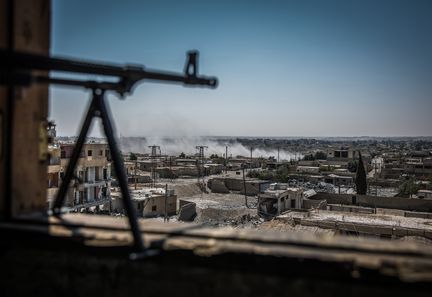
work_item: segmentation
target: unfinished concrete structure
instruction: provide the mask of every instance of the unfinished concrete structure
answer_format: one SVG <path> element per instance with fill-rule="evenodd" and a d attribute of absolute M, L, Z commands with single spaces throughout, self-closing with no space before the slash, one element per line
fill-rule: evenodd
<path fill-rule="evenodd" d="M 231 193 L 229 192 L 245 194 L 249 196 L 254 196 L 264 192 L 269 188 L 271 182 L 262 180 L 250 178 L 242 179 L 244 178 L 226 177 L 216 177 L 208 180 L 207 185 L 213 193 Z"/>
<path fill-rule="evenodd" d="M 352 160 L 356 158 L 356 152 L 352 149 L 348 147 L 342 147 L 335 149 L 333 148 L 328 150 L 327 153 L 327 159 L 329 160 L 338 161 L 336 160 L 343 161 L 347 161 Z"/>
<path fill-rule="evenodd" d="M 421 237 L 432 241 L 432 227 L 430 224 L 430 218 L 406 217 L 384 214 L 375 214 L 367 209 L 357 207 L 353 207 L 349 210 L 343 207 L 329 206 L 329 210 L 316 210 L 308 212 L 294 212 L 283 214 L 276 219 L 308 227 L 316 227 L 324 229 L 330 229 L 340 234 L 356 236 L 365 236 L 392 239 L 396 239 L 406 237 Z"/>
<path fill-rule="evenodd" d="M 332 184 L 336 186 L 343 186 L 341 185 L 347 186 L 355 184 L 352 176 L 343 175 L 329 174 L 324 177 L 324 181 L 327 183 Z"/>
<path fill-rule="evenodd" d="M 423 199 L 432 199 L 432 190 L 419 190 L 416 195 L 418 198 Z"/>
<path fill-rule="evenodd" d="M 72 182 L 67 193 L 66 206 L 74 209 L 78 209 L 102 205 L 108 203 L 110 198 L 111 176 L 111 159 L 109 150 L 107 144 L 99 143 L 86 143 L 81 153 L 75 173 L 76 178 L 75 182 Z M 53 149 L 53 152 L 60 152 L 59 158 L 52 159 L 55 164 L 48 166 L 48 179 L 54 181 L 49 185 L 56 186 L 48 190 L 48 205 L 50 206 L 57 192 L 60 183 L 55 183 L 56 180 L 60 181 L 65 171 L 72 153 L 74 143 L 60 143 L 57 148 Z M 59 178 L 54 178 L 57 173 Z"/>
<path fill-rule="evenodd" d="M 407 158 L 404 163 L 403 166 L 404 172 L 407 174 L 413 175 L 417 177 L 426 177 L 426 178 L 432 175 L 432 158 Z"/>
<path fill-rule="evenodd" d="M 170 216 L 176 214 L 177 210 L 177 197 L 172 189 L 166 192 L 164 188 L 152 188 L 150 189 L 146 189 L 130 190 L 131 193 L 133 205 L 138 216 L 143 217 L 153 217 L 162 216 L 166 214 Z M 111 212 L 116 213 L 124 213 L 124 206 L 120 192 L 112 192 L 112 201 Z"/>
<path fill-rule="evenodd" d="M 57 145 L 49 145 L 48 149 L 49 157 L 47 169 L 47 209 L 49 206 L 49 202 L 54 200 L 59 188 L 60 182 L 61 163 L 60 162 L 60 147 Z"/>
<path fill-rule="evenodd" d="M 319 173 L 319 167 L 309 166 L 297 166 L 296 171 L 298 173 L 306 173 L 315 174 Z"/>
<path fill-rule="evenodd" d="M 287 210 L 294 209 L 299 209 L 302 207 L 303 197 L 303 190 L 296 188 L 289 188 L 285 185 L 276 184 L 272 184 L 268 190 L 258 195 L 258 204 L 257 209 L 258 215 L 266 217 L 270 217 L 279 215 Z"/>

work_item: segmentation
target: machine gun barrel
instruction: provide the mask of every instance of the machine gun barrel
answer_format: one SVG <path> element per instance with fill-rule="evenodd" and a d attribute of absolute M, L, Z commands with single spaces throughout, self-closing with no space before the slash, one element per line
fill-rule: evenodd
<path fill-rule="evenodd" d="M 17 71 L 21 71 L 15 79 L 20 80 L 22 85 L 26 82 L 42 82 L 58 84 L 81 86 L 92 86 L 98 83 L 93 81 L 84 81 L 68 79 L 60 79 L 53 77 L 33 76 L 25 78 L 23 71 L 29 75 L 30 70 L 39 70 L 74 73 L 112 77 L 117 77 L 118 81 L 114 83 L 102 83 L 101 85 L 107 89 L 114 90 L 122 94 L 130 92 L 133 86 L 138 82 L 142 80 L 148 80 L 166 82 L 182 83 L 186 85 L 192 85 L 213 87 L 217 87 L 217 78 L 213 77 L 197 76 L 197 51 L 188 52 L 188 61 L 186 65 L 184 74 L 153 70 L 146 70 L 143 66 L 127 65 L 106 64 L 70 59 L 57 58 L 46 56 L 6 50 L 0 49 L 0 68 L 4 76 L 7 71 L 13 69 L 14 76 Z"/>

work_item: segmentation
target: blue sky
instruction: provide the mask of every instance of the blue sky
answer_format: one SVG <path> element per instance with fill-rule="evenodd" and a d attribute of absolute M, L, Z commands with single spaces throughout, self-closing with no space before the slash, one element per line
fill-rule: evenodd
<path fill-rule="evenodd" d="M 178 85 L 143 83 L 125 101 L 113 96 L 109 98 L 119 134 L 127 136 L 239 135 L 250 136 L 432 136 L 432 0 L 328 1 L 173 1 L 69 1 L 53 1 L 52 54 L 118 63 L 135 63 L 162 70 L 183 71 L 186 50 L 197 48 L 200 52 L 200 73 L 219 77 L 220 86 L 216 89 L 185 88 Z M 57 122 L 59 135 L 76 135 L 89 96 L 86 91 L 52 87 L 50 116 Z"/>

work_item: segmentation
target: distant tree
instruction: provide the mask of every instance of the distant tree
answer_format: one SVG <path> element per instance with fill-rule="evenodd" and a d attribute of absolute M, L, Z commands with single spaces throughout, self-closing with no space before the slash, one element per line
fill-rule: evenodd
<path fill-rule="evenodd" d="M 326 160 L 327 158 L 327 154 L 325 152 L 321 151 L 317 151 L 314 156 L 315 160 Z"/>
<path fill-rule="evenodd" d="M 304 155 L 303 160 L 308 161 L 314 161 L 315 159 L 313 154 L 307 154 L 309 155 Z"/>
<path fill-rule="evenodd" d="M 213 154 L 209 157 L 213 163 L 217 164 L 221 164 L 221 165 L 225 164 L 225 158 L 221 157 L 220 158 L 217 154 Z"/>
<path fill-rule="evenodd" d="M 289 181 L 289 170 L 288 165 L 284 165 L 286 166 L 281 166 L 275 170 L 252 170 L 247 173 L 247 177 L 252 178 L 257 178 L 263 180 L 268 180 L 274 182 L 280 182 L 285 183 Z"/>
<path fill-rule="evenodd" d="M 275 177 L 277 182 L 287 183 L 289 179 L 289 168 L 286 166 L 280 166 L 276 171 L 276 175 Z"/>
<path fill-rule="evenodd" d="M 347 169 L 351 172 L 355 172 L 357 171 L 358 163 L 355 161 L 349 161 L 347 165 Z"/>
<path fill-rule="evenodd" d="M 179 158 L 184 158 L 187 156 L 182 152 L 179 156 Z"/>
<path fill-rule="evenodd" d="M 357 193 L 361 195 L 365 195 L 367 191 L 367 185 L 366 172 L 364 166 L 364 165 L 361 154 L 359 151 L 359 160 L 357 168 L 356 177 L 356 187 Z"/>
<path fill-rule="evenodd" d="M 409 179 L 404 182 L 400 185 L 399 190 L 398 196 L 402 197 L 406 197 L 410 198 L 414 194 L 420 189 L 420 185 L 416 183 L 415 178 L 411 177 Z"/>
<path fill-rule="evenodd" d="M 129 156 L 129 160 L 134 161 L 138 159 L 136 154 L 132 152 L 131 152 Z"/>

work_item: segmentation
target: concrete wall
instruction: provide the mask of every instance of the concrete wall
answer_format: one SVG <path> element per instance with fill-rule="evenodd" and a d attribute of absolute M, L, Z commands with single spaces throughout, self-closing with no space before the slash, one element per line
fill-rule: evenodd
<path fill-rule="evenodd" d="M 380 197 L 365 195 L 334 194 L 324 193 L 318 193 L 309 199 L 316 200 L 327 200 L 327 204 L 338 204 L 355 205 L 369 207 L 385 208 L 406 210 L 413 211 L 428 212 L 432 212 L 432 200 L 418 199 L 413 199 L 398 197 Z"/>
<path fill-rule="evenodd" d="M 217 179 L 212 179 L 208 184 L 209 187 L 213 193 L 230 193 L 229 189 L 226 186 L 223 180 Z"/>
<path fill-rule="evenodd" d="M 327 204 L 326 200 L 319 200 L 303 199 L 303 204 L 302 208 L 305 209 L 312 209 L 310 208 L 318 209 L 316 208 L 322 209 L 326 209 L 327 205 Z"/>
<path fill-rule="evenodd" d="M 317 236 L 301 233 L 222 229 L 217 230 L 188 224 L 158 224 L 142 221 L 142 230 L 149 232 L 144 241 L 158 254 L 139 261 L 132 261 L 128 258 L 132 250 L 129 246 L 131 235 L 124 230 L 123 219 L 109 218 L 113 223 L 105 221 L 103 226 L 109 226 L 113 231 L 70 226 L 49 228 L 38 224 L 29 228 L 22 224 L 17 228 L 6 229 L 0 226 L 1 238 L 8 238 L 0 241 L 0 262 L 2 266 L 0 273 L 0 291 L 2 297 L 15 296 L 135 296 L 239 296 L 269 296 L 288 297 L 337 296 L 351 297 L 378 296 L 383 297 L 430 296 L 432 263 L 430 247 L 405 243 L 398 243 L 360 238 Z M 97 216 L 90 215 L 79 217 L 80 222 L 91 222 Z M 69 215 L 65 222 L 72 220 Z M 41 228 L 47 228 L 43 234 Z"/>
<path fill-rule="evenodd" d="M 432 219 L 432 213 L 418 212 L 405 211 L 404 214 L 405 217 L 413 217 L 427 219 Z"/>
<path fill-rule="evenodd" d="M 208 181 L 208 186 L 212 192 L 217 193 L 229 193 L 230 191 L 239 192 L 244 195 L 245 191 L 245 185 L 246 183 L 246 195 L 250 196 L 254 196 L 265 191 L 269 187 L 269 183 L 258 180 L 252 179 L 254 180 L 248 179 L 244 182 L 242 178 L 213 178 Z"/>
<path fill-rule="evenodd" d="M 248 181 L 246 181 L 246 187 L 243 186 L 245 185 L 242 182 L 242 188 L 241 186 L 240 194 L 244 194 L 246 193 L 247 196 L 254 196 L 259 194 L 260 192 L 260 190 L 259 183 Z M 246 191 L 245 190 L 245 188 L 246 188 Z"/>
<path fill-rule="evenodd" d="M 143 211 L 142 212 L 142 216 L 144 217 L 148 217 L 161 216 L 165 214 L 165 196 L 159 196 L 151 198 L 150 198 Z M 170 215 L 175 215 L 177 211 L 177 196 L 175 195 L 171 195 L 166 198 L 167 200 L 166 204 L 167 214 Z M 153 210 L 153 208 L 154 207 L 157 209 Z"/>
<path fill-rule="evenodd" d="M 242 190 L 244 186 L 243 183 L 243 179 L 227 178 L 225 178 L 224 181 L 225 184 L 228 189 L 232 191 L 238 191 Z"/>
<path fill-rule="evenodd" d="M 358 213 L 371 214 L 375 213 L 375 209 L 373 208 L 368 207 L 364 207 L 345 205 L 337 205 L 331 204 L 327 206 L 327 209 L 333 211 L 351 212 Z"/>
<path fill-rule="evenodd" d="M 178 220 L 183 221 L 192 221 L 195 219 L 196 215 L 196 203 L 191 202 L 186 200 L 180 200 L 179 203 L 179 215 Z"/>
<path fill-rule="evenodd" d="M 156 196 L 148 198 L 148 201 L 138 200 L 133 199 L 132 202 L 136 212 L 138 216 L 147 217 L 151 217 L 160 216 L 164 215 L 165 211 L 165 196 Z M 168 215 L 175 215 L 177 211 L 177 195 L 172 195 L 167 197 L 167 211 Z M 125 213 L 123 206 L 123 199 L 116 195 L 112 198 L 112 209 L 114 212 Z M 144 210 L 143 207 L 144 203 L 145 205 Z"/>
<path fill-rule="evenodd" d="M 402 227 L 400 226 L 381 225 L 353 222 L 348 222 L 329 220 L 317 220 L 306 218 L 294 218 L 294 223 L 299 225 L 311 227 L 315 227 L 334 230 L 341 234 L 351 234 L 372 236 L 390 238 L 398 238 L 406 236 L 419 236 L 428 239 L 432 239 L 432 232 L 428 230 L 413 228 Z M 284 218 L 277 218 L 283 220 L 288 220 Z"/>

